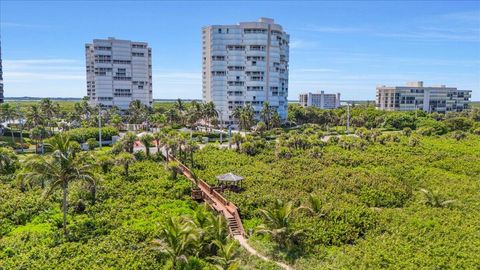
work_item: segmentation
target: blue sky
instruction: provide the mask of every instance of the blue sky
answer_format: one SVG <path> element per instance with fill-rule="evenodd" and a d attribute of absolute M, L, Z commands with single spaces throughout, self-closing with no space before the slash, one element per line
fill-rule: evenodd
<path fill-rule="evenodd" d="M 232 24 L 242 21 L 256 20 L 260 17 L 272 17 L 290 34 L 290 74 L 289 99 L 297 99 L 300 92 L 324 90 L 330 92 L 340 92 L 345 99 L 374 99 L 376 84 L 403 85 L 406 81 L 423 80 L 427 85 L 440 84 L 473 90 L 473 100 L 480 100 L 480 1 L 427 1 L 423 2 L 377 1 L 317 1 L 288 1 L 274 2 L 264 1 L 208 2 L 192 1 L 177 2 L 143 1 L 24 1 L 0 0 L 2 47 L 6 96 L 50 96 L 81 97 L 86 94 L 84 44 L 95 38 L 113 37 L 148 42 L 153 51 L 153 68 L 154 98 L 201 98 L 201 27 L 210 24 Z"/>

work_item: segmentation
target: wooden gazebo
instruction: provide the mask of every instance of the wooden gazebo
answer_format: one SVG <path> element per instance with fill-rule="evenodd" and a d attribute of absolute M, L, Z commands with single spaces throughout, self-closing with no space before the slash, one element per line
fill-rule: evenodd
<path fill-rule="evenodd" d="M 241 176 L 236 175 L 230 172 L 229 173 L 223 174 L 216 177 L 218 181 L 218 185 L 222 190 L 226 188 L 233 189 L 231 190 L 237 191 L 241 189 L 243 177 Z"/>

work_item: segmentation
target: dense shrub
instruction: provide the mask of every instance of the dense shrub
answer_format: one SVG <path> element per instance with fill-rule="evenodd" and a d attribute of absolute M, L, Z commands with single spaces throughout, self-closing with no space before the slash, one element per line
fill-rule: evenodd
<path fill-rule="evenodd" d="M 399 113 L 395 112 L 397 113 L 392 113 L 387 115 L 383 124 L 384 128 L 391 128 L 399 130 L 401 130 L 407 127 L 413 129 L 417 128 L 416 127 L 416 123 L 415 118 L 413 115 L 403 113 Z"/>
<path fill-rule="evenodd" d="M 456 131 L 454 130 L 464 131 L 468 131 L 474 125 L 474 121 L 472 119 L 465 117 L 455 117 L 453 118 L 449 118 L 445 120 L 445 124 L 450 131 Z"/>
<path fill-rule="evenodd" d="M 448 129 L 445 123 L 437 121 L 433 119 L 425 118 L 423 118 L 418 121 L 417 126 L 417 127 L 420 132 L 420 134 L 424 134 L 428 136 L 433 135 L 442 135 L 446 133 L 447 133 Z"/>
<path fill-rule="evenodd" d="M 88 139 L 99 139 L 99 130 L 100 129 L 91 127 L 92 128 L 79 128 L 70 130 L 66 132 L 70 137 L 71 139 L 81 143 L 87 142 Z M 112 139 L 112 136 L 118 136 L 119 133 L 117 129 L 112 127 L 102 127 L 102 140 L 107 141 Z"/>
<path fill-rule="evenodd" d="M 449 135 L 424 137 L 416 133 L 406 138 L 397 133 L 387 133 L 378 137 L 395 143 L 371 143 L 361 151 L 355 147 L 341 147 L 355 141 L 369 143 L 363 139 L 340 139 L 339 143 L 305 149 L 284 146 L 277 144 L 276 148 L 267 147 L 252 157 L 229 150 L 220 150 L 213 148 L 204 148 L 196 155 L 197 175 L 213 184 L 216 175 L 231 171 L 246 178 L 241 185 L 245 189 L 240 193 L 226 192 L 225 196 L 239 206 L 246 228 L 254 228 L 258 222 L 258 209 L 270 205 L 277 199 L 294 202 L 296 206 L 310 207 L 308 197 L 311 192 L 321 196 L 321 210 L 315 214 L 307 210 L 295 218 L 294 229 L 305 231 L 301 243 L 302 255 L 293 255 L 271 247 L 271 238 L 251 238 L 250 242 L 273 256 L 302 256 L 296 262 L 295 269 L 310 269 L 321 264 L 320 269 L 327 268 L 364 269 L 375 268 L 415 268 L 419 261 L 423 268 L 435 268 L 440 260 L 446 268 L 472 268 L 478 257 L 475 252 L 476 243 L 464 240 L 473 238 L 480 225 L 475 214 L 480 206 L 474 202 L 479 199 L 475 188 L 480 170 L 480 141 L 476 135 L 470 135 L 457 142 Z M 424 207 L 419 189 L 426 187 L 441 191 L 445 198 L 457 200 L 453 209 L 433 209 Z M 456 254 L 459 250 L 468 255 L 453 260 L 448 254 Z M 434 255 L 423 250 L 438 246 L 438 253 Z M 322 153 L 320 158 L 312 158 L 317 150 Z M 380 263 L 387 256 L 388 262 Z M 353 255 L 355 260 L 349 259 Z"/>

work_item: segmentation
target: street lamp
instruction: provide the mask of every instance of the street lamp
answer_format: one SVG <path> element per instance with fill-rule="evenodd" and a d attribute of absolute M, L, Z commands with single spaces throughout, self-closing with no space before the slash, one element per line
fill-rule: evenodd
<path fill-rule="evenodd" d="M 105 111 L 103 110 L 99 107 L 98 123 L 99 131 L 99 148 L 101 151 L 102 145 L 102 125 L 101 121 L 102 115 L 103 115 Z"/>
<path fill-rule="evenodd" d="M 347 106 L 347 111 L 346 128 L 346 134 L 349 134 L 350 122 L 350 113 L 349 108 L 350 104 L 347 102 L 342 102 L 341 105 L 346 106 Z"/>
<path fill-rule="evenodd" d="M 17 109 L 19 117 L 19 123 L 21 127 L 20 132 L 20 138 L 21 148 L 21 152 L 24 153 L 23 133 L 24 123 L 24 119 L 23 114 L 20 110 L 18 103 L 17 105 Z"/>
<path fill-rule="evenodd" d="M 220 119 L 220 146 L 223 142 L 223 110 L 221 109 L 216 111 L 219 113 Z"/>

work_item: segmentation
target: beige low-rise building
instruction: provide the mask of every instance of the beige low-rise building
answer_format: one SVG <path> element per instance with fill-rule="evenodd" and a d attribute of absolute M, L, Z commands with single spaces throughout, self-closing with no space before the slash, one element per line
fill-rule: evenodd
<path fill-rule="evenodd" d="M 391 111 L 403 111 L 422 110 L 428 112 L 436 112 L 441 113 L 462 111 L 470 107 L 469 106 L 472 90 L 459 90 L 454 87 L 448 87 L 444 85 L 434 86 L 424 86 L 423 81 L 417 81 L 415 82 L 410 82 L 405 86 L 384 86 L 386 85 L 377 86 L 376 91 L 376 103 L 377 109 Z"/>

